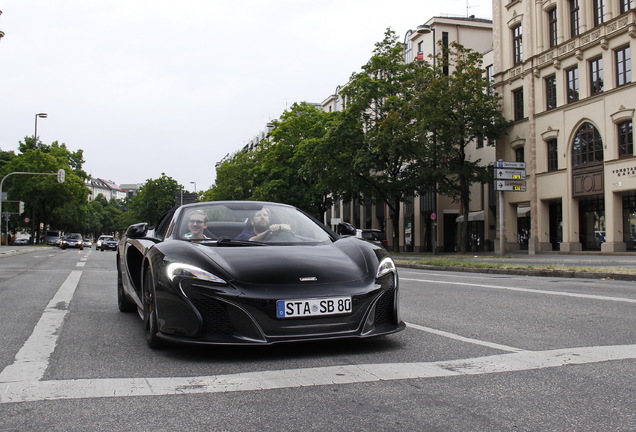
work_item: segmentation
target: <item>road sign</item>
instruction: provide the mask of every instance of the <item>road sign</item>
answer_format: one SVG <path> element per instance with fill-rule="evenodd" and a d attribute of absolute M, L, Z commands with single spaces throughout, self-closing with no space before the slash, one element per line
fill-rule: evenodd
<path fill-rule="evenodd" d="M 516 162 L 502 161 L 500 160 L 495 162 L 495 167 L 498 168 L 509 168 L 524 169 L 527 167 L 526 166 L 525 162 Z"/>
<path fill-rule="evenodd" d="M 526 192 L 526 181 L 517 181 L 497 180 L 495 183 L 496 190 L 501 191 L 509 191 Z"/>
<path fill-rule="evenodd" d="M 431 213 L 430 218 L 433 222 L 434 221 L 437 219 L 437 215 L 434 211 L 433 213 Z"/>
<path fill-rule="evenodd" d="M 509 169 L 499 168 L 495 168 L 495 178 L 497 179 L 526 180 L 526 171 L 524 170 Z"/>

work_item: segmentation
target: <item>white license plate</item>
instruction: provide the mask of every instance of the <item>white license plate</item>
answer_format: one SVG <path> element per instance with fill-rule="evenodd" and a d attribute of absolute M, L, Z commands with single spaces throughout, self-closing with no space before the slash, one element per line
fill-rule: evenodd
<path fill-rule="evenodd" d="M 320 316 L 351 313 L 352 310 L 351 297 L 336 297 L 332 298 L 309 299 L 297 300 L 277 300 L 277 317 L 281 318 L 306 317 L 311 316 Z"/>

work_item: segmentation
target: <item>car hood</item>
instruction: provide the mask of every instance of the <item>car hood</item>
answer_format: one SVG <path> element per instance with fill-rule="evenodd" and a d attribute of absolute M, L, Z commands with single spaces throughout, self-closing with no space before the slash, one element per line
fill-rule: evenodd
<path fill-rule="evenodd" d="M 231 280 L 244 284 L 297 284 L 301 283 L 324 284 L 348 282 L 364 279 L 370 275 L 369 264 L 359 246 L 352 242 L 342 240 L 329 245 L 299 246 L 259 246 L 237 247 L 226 246 L 214 247 L 197 245 L 204 254 L 226 272 Z"/>

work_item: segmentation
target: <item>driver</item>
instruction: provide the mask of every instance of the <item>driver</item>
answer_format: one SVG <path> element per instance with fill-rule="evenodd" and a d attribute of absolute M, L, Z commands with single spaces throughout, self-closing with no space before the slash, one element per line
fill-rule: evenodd
<path fill-rule="evenodd" d="M 270 224 L 270 210 L 264 207 L 255 213 L 253 217 L 249 218 L 248 222 L 244 231 L 243 231 L 235 238 L 238 240 L 264 241 L 270 239 L 275 234 L 279 232 L 287 232 L 291 233 L 291 227 L 287 224 Z"/>

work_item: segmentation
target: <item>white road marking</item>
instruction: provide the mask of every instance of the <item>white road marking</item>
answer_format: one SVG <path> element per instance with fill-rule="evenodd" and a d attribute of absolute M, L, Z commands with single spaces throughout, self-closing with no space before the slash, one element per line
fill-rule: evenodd
<path fill-rule="evenodd" d="M 102 378 L 90 379 L 42 380 L 53 352 L 71 300 L 78 285 L 82 272 L 75 270 L 69 276 L 49 303 L 32 334 L 17 354 L 14 363 L 6 367 L 0 374 L 0 403 L 13 403 L 48 400 L 114 397 L 155 396 L 266 390 L 412 379 L 422 379 L 509 372 L 620 360 L 636 360 L 636 345 L 625 345 L 571 348 L 543 351 L 526 351 L 502 345 L 492 344 L 409 323 L 410 327 L 459 340 L 513 352 L 504 354 L 475 358 L 430 362 L 347 365 L 329 367 L 305 368 L 193 377 L 172 377 Z"/>
<path fill-rule="evenodd" d="M 81 262 L 76 263 L 76 267 L 84 267 L 86 263 L 87 262 L 79 261 Z"/>
<path fill-rule="evenodd" d="M 13 382 L 4 384 L 0 388 L 0 403 L 28 402 L 50 400 L 113 397 L 157 396 L 266 390 L 388 381 L 412 379 L 422 379 L 511 372 L 610 361 L 636 359 L 636 345 L 609 346 L 573 348 L 544 351 L 528 351 L 468 359 L 432 362 L 374 364 L 349 365 L 314 368 L 306 368 L 194 377 L 146 378 L 88 379 Z"/>
<path fill-rule="evenodd" d="M 515 352 L 521 352 L 526 350 L 518 348 L 503 345 L 475 339 L 464 337 L 456 334 L 443 331 L 410 323 L 406 323 L 407 326 L 418 330 L 427 332 L 460 341 L 492 348 L 504 351 Z"/>
<path fill-rule="evenodd" d="M 492 289 L 506 290 L 520 292 L 539 294 L 546 294 L 550 295 L 571 297 L 598 300 L 631 303 L 636 303 L 636 299 L 617 297 L 595 295 L 566 292 L 534 289 L 492 285 L 468 283 L 464 282 L 457 282 L 434 280 L 430 280 L 415 278 L 410 278 L 400 277 L 400 280 L 411 281 L 426 283 L 431 283 L 453 285 L 468 286 Z"/>
<path fill-rule="evenodd" d="M 56 346 L 60 328 L 68 312 L 69 305 L 79 282 L 82 271 L 72 271 L 45 309 L 32 334 L 17 354 L 14 363 L 6 367 L 0 374 L 0 382 L 5 383 L 23 381 L 36 381 L 42 378 L 48 365 L 50 357 Z"/>

